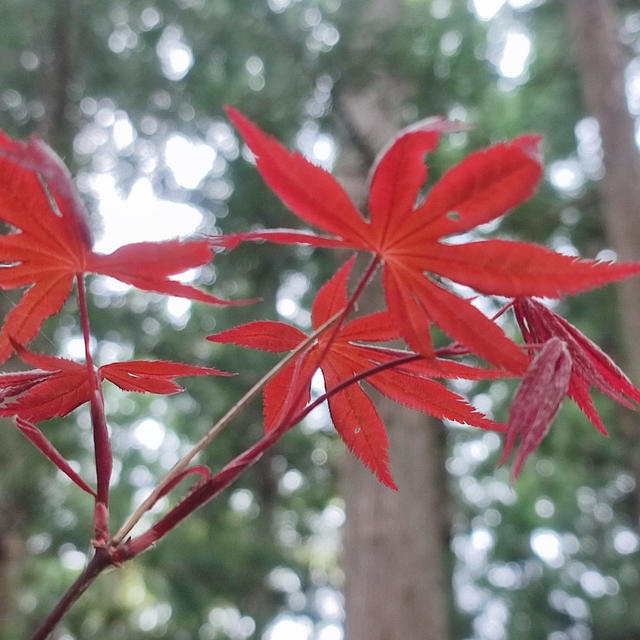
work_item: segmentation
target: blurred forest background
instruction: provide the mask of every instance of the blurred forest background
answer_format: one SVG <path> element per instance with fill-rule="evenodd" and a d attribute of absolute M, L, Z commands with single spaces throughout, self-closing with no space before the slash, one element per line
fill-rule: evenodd
<path fill-rule="evenodd" d="M 265 187 L 224 115 L 223 104 L 234 104 L 279 139 L 335 172 L 361 202 L 368 165 L 395 130 L 417 119 L 439 113 L 471 124 L 470 131 L 449 136 L 431 161 L 435 178 L 472 149 L 529 131 L 543 133 L 546 177 L 536 197 L 484 232 L 528 239 L 586 257 L 640 259 L 638 128 L 633 121 L 640 116 L 640 8 L 636 0 L 134 0 L 0 0 L 0 127 L 13 136 L 41 135 L 65 158 L 89 207 L 98 249 L 106 252 L 125 242 L 295 224 L 295 219 Z M 315 640 L 478 639 L 618 640 L 640 638 L 640 418 L 596 398 L 612 437 L 604 439 L 568 401 L 547 438 L 512 488 L 507 469 L 494 468 L 501 441 L 497 435 L 439 423 L 396 407 L 383 407 L 392 440 L 392 466 L 401 492 L 388 491 L 349 457 L 321 410 L 291 432 L 233 487 L 136 560 L 99 578 L 55 632 L 56 639 Z M 187 379 L 185 394 L 155 399 L 105 388 L 115 456 L 112 521 L 119 525 L 155 482 L 273 362 L 272 357 L 204 341 L 205 335 L 250 319 L 282 319 L 307 328 L 313 291 L 335 270 L 336 257 L 328 251 L 253 244 L 220 256 L 197 277 L 218 296 L 264 298 L 253 307 L 216 308 L 119 288 L 106 278 L 93 278 L 91 318 L 98 362 L 136 357 L 172 359 L 241 372 L 235 379 Z M 3 422 L 0 455 L 0 638 L 19 640 L 47 613 L 87 560 L 93 504 L 35 451 L 7 420 Z M 560 303 L 558 309 L 608 351 L 640 384 L 640 292 L 633 283 L 618 291 L 610 287 Z M 43 426 L 52 441 L 90 477 L 93 464 L 89 414 L 83 410 Z M 261 434 L 261 408 L 257 402 L 207 451 L 203 461 L 216 469 Z M 72 303 L 47 324 L 34 349 L 76 357 L 82 354 L 81 334 Z M 512 384 L 458 385 L 482 411 L 504 421 Z M 3 293 L 0 304 L 8 310 L 14 298 Z"/>

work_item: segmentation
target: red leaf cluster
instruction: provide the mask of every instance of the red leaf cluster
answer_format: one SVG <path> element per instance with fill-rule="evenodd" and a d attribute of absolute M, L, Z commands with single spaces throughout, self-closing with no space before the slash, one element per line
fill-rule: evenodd
<path fill-rule="evenodd" d="M 565 344 L 572 362 L 567 394 L 580 408 L 601 433 L 608 435 L 603 423 L 596 410 L 590 395 L 590 388 L 594 387 L 620 404 L 633 410 L 640 402 L 640 390 L 634 386 L 621 369 L 601 349 L 574 326 L 547 307 L 534 299 L 522 298 L 514 301 L 514 309 L 518 323 L 526 342 L 530 344 L 543 344 L 556 337 Z"/>
<path fill-rule="evenodd" d="M 511 473 L 512 481 L 518 477 L 527 458 L 538 446 L 547 433 L 565 395 L 573 399 L 580 408 L 602 434 L 608 435 L 590 396 L 590 387 L 594 387 L 626 407 L 633 409 L 640 404 L 640 392 L 610 358 L 575 327 L 536 300 L 525 298 L 514 300 L 513 306 L 517 320 L 526 343 L 540 351 L 531 361 L 511 405 L 504 449 L 498 464 L 502 464 L 507 459 L 517 440 L 522 440 Z"/>
<path fill-rule="evenodd" d="M 566 256 L 533 244 L 499 239 L 451 242 L 451 238 L 500 217 L 532 195 L 542 177 L 539 136 L 527 135 L 471 154 L 449 171 L 421 198 L 427 176 L 424 155 L 436 149 L 442 133 L 456 129 L 456 125 L 437 118 L 420 122 L 402 131 L 378 157 L 371 171 L 367 219 L 360 214 L 336 179 L 297 153 L 291 152 L 233 108 L 227 112 L 256 158 L 256 166 L 268 185 L 294 213 L 305 222 L 331 235 L 318 235 L 310 231 L 276 230 L 240 234 L 215 241 L 229 247 L 242 240 L 265 239 L 280 243 L 302 243 L 320 247 L 342 247 L 372 252 L 383 262 L 383 282 L 388 309 L 382 316 L 414 351 L 432 359 L 434 352 L 429 329 L 433 322 L 455 340 L 457 345 L 512 374 L 524 376 L 511 412 L 505 457 L 519 435 L 526 434 L 513 470 L 516 477 L 528 455 L 543 438 L 566 390 L 601 431 L 605 430 L 589 396 L 589 387 L 593 385 L 628 407 L 640 394 L 605 354 L 562 319 L 531 300 L 531 296 L 561 297 L 629 276 L 640 271 L 639 263 L 612 264 Z M 546 345 L 533 363 L 523 349 L 506 336 L 496 323 L 444 285 L 441 278 L 474 288 L 479 293 L 517 298 L 514 308 L 526 342 Z M 351 345 L 347 349 L 350 364 L 320 363 L 328 387 L 363 368 Z M 295 377 L 290 367 L 265 395 L 267 425 Z M 251 328 L 264 333 L 251 341 L 242 329 L 224 334 L 229 340 L 237 338 L 242 345 L 266 348 L 273 326 L 265 324 Z M 387 395 L 406 401 L 406 380 L 390 391 L 391 380 L 403 374 L 398 370 L 381 373 Z M 367 417 L 375 423 L 362 401 L 359 413 L 334 410 L 332 416 L 352 426 Z M 354 442 L 353 434 L 343 429 L 347 443 Z M 370 458 L 361 446 L 359 454 L 373 466 Z M 296 335 L 288 335 L 284 343 L 295 343 Z M 441 397 L 438 391 L 429 394 L 431 399 Z"/>
<path fill-rule="evenodd" d="M 348 282 L 355 257 L 346 262 L 317 293 L 312 310 L 314 342 L 302 331 L 280 322 L 252 322 L 209 337 L 211 341 L 282 353 L 300 350 L 264 388 L 264 412 L 266 433 L 272 437 L 310 411 L 310 381 L 316 369 L 322 371 L 332 421 L 345 443 L 387 486 L 395 486 L 389 469 L 388 437 L 382 422 L 361 381 L 396 401 L 432 415 L 483 428 L 508 432 L 502 462 L 521 439 L 512 474 L 517 477 L 526 459 L 544 437 L 564 395 L 569 395 L 602 432 L 606 432 L 589 396 L 592 385 L 627 407 L 640 402 L 640 393 L 604 353 L 567 322 L 536 301 L 531 296 L 561 297 L 640 272 L 639 263 L 613 264 L 565 256 L 533 244 L 501 239 L 477 241 L 460 236 L 505 214 L 534 194 L 542 175 L 539 136 L 526 135 L 471 154 L 450 170 L 422 197 L 428 173 L 423 157 L 436 149 L 443 134 L 460 127 L 441 118 L 427 119 L 403 130 L 379 156 L 371 170 L 367 218 L 360 213 L 335 178 L 297 153 L 291 152 L 233 108 L 227 111 L 256 159 L 257 168 L 268 185 L 300 219 L 326 235 L 307 230 L 269 230 L 203 240 L 134 243 L 106 255 L 94 253 L 86 213 L 61 159 L 37 137 L 22 143 L 0 134 L 0 220 L 10 227 L 0 238 L 0 289 L 26 289 L 0 329 L 0 363 L 15 351 L 34 370 L 0 375 L 0 416 L 14 416 L 24 434 L 82 488 L 92 492 L 32 423 L 66 414 L 84 402 L 90 402 L 104 460 L 96 454 L 96 465 L 110 465 L 110 450 L 99 438 L 108 439 L 98 384 L 105 378 L 125 390 L 166 394 L 182 390 L 174 379 L 190 375 L 228 375 L 215 369 L 165 361 L 116 362 L 93 369 L 89 356 L 87 365 L 31 352 L 22 347 L 37 334 L 46 319 L 60 310 L 77 278 L 79 290 L 85 273 L 105 274 L 138 288 L 210 303 L 231 304 L 172 278 L 212 260 L 212 244 L 231 247 L 243 240 L 265 239 L 280 243 L 345 248 L 372 253 L 381 267 L 387 310 L 347 320 L 360 289 L 348 299 Z M 523 376 L 506 428 L 487 418 L 437 380 L 492 378 L 511 375 Z M 455 293 L 456 282 L 483 294 L 515 298 L 514 311 L 526 342 L 539 352 L 534 358 L 470 301 Z M 218 479 L 199 467 L 184 472 L 204 475 L 202 496 L 210 496 L 244 468 L 268 445 L 261 441 Z M 435 350 L 430 332 L 434 323 L 455 341 L 445 350 Z M 449 359 L 464 354 L 478 355 L 496 368 L 479 368 Z M 378 343 L 402 338 L 411 351 L 393 349 Z M 108 493 L 108 473 L 101 487 L 96 495 Z M 85 341 L 88 345 L 88 319 L 84 318 Z M 98 501 L 106 508 L 106 494 Z M 199 494 L 188 498 L 195 505 Z"/>
<path fill-rule="evenodd" d="M 35 336 L 46 319 L 60 310 L 71 290 L 74 278 L 90 273 L 107 275 L 142 289 L 217 304 L 231 304 L 171 278 L 189 269 L 205 265 L 212 260 L 210 244 L 207 240 L 146 242 L 127 245 L 108 255 L 94 254 L 85 210 L 73 187 L 68 171 L 58 156 L 40 139 L 33 137 L 27 142 L 14 141 L 0 132 L 0 219 L 16 230 L 0 237 L 0 289 L 28 288 L 18 304 L 7 316 L 0 332 L 0 364 L 12 354 L 10 338 L 24 345 Z"/>
<path fill-rule="evenodd" d="M 0 396 L 3 402 L 0 408 L 0 416 L 7 417 L 14 416 L 30 422 L 37 422 L 55 417 L 66 415 L 80 405 L 91 400 L 91 385 L 86 366 L 63 358 L 33 353 L 14 342 L 13 347 L 22 360 L 36 369 L 16 374 L 3 374 L 0 378 Z M 30 380 L 28 386 L 17 388 L 11 384 L 11 376 L 18 375 Z M 5 401 L 10 398 L 14 399 L 10 402 Z"/>
<path fill-rule="evenodd" d="M 323 374 L 326 389 L 330 390 L 360 373 L 394 360 L 407 353 L 361 343 L 387 341 L 401 337 L 389 312 L 379 312 L 349 321 L 334 334 L 329 330 L 270 381 L 264 391 L 265 429 L 270 431 L 276 428 L 290 415 L 300 412 L 310 399 L 309 381 L 315 370 L 319 368 Z M 390 368 L 367 377 L 367 382 L 383 394 L 400 403 L 435 416 L 483 428 L 502 431 L 504 427 L 490 420 L 478 412 L 463 398 L 431 378 L 458 378 L 477 379 L 503 376 L 504 372 L 473 367 L 440 358 L 430 357 Z M 330 396 L 328 402 L 333 424 L 346 444 L 387 486 L 395 487 L 389 470 L 388 439 L 382 420 L 361 385 L 355 383 Z M 208 340 L 276 352 L 293 350 L 308 338 L 304 332 L 284 323 L 263 321 L 250 323 L 210 336 Z M 347 306 L 347 284 L 354 261 L 353 257 L 319 290 L 312 307 L 312 325 L 316 330 Z M 289 406 L 297 397 L 297 407 Z"/>

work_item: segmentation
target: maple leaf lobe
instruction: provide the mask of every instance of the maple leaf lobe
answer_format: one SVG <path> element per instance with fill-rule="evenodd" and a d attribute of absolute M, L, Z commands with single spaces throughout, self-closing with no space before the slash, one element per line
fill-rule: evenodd
<path fill-rule="evenodd" d="M 363 372 L 407 354 L 360 343 L 387 341 L 398 337 L 398 330 L 388 312 L 378 312 L 351 320 L 343 325 L 334 337 L 330 328 L 305 352 L 300 354 L 267 384 L 264 391 L 265 430 L 269 432 L 278 427 L 288 411 L 293 415 L 309 402 L 309 380 L 317 367 L 321 370 L 328 391 Z M 367 378 L 368 382 L 384 395 L 411 408 L 482 428 L 500 431 L 505 429 L 479 413 L 461 397 L 427 376 L 448 376 L 476 378 L 491 377 L 492 372 L 442 360 L 425 362 L 400 370 L 389 369 Z M 334 426 L 351 452 L 370 468 L 384 485 L 395 488 L 389 467 L 389 443 L 385 428 L 375 408 L 359 383 L 354 383 L 329 396 L 328 405 Z M 262 321 L 246 324 L 209 337 L 211 341 L 231 343 L 256 349 L 285 351 L 294 348 L 308 337 L 299 330 L 279 322 Z M 317 329 L 347 306 L 347 286 L 354 261 L 352 257 L 320 288 L 312 305 L 312 326 Z M 317 361 L 330 339 L 331 344 L 322 361 Z M 295 396 L 300 396 L 299 405 L 291 409 L 290 403 Z M 307 388 L 300 388 L 306 382 Z"/>

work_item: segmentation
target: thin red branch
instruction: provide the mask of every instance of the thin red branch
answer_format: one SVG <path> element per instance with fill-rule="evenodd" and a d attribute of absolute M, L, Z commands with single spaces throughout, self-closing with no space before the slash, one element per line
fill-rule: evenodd
<path fill-rule="evenodd" d="M 421 354 L 411 353 L 388 362 L 374 366 L 366 370 L 362 371 L 343 381 L 320 396 L 306 406 L 292 418 L 289 428 L 303 420 L 311 411 L 334 395 L 351 385 L 356 383 L 369 377 L 395 367 L 424 358 Z"/>
<path fill-rule="evenodd" d="M 29 640 L 46 640 L 66 613 L 102 571 L 113 563 L 106 549 L 99 548 L 80 575 L 68 589 L 60 600 L 44 621 L 38 627 L 31 636 Z"/>
<path fill-rule="evenodd" d="M 293 412 L 300 402 L 310 384 L 315 371 L 321 364 L 330 350 L 346 320 L 353 309 L 362 292 L 373 276 L 381 261 L 380 255 L 375 254 L 357 285 L 353 293 L 347 302 L 338 320 L 335 324 L 316 360 L 314 371 L 299 385 L 294 400 L 290 403 L 287 399 L 288 410 L 283 414 L 282 423 L 287 423 L 291 418 Z"/>
<path fill-rule="evenodd" d="M 126 522 L 111 539 L 110 544 L 111 548 L 116 548 L 125 538 L 140 519 L 157 501 L 159 497 L 166 494 L 168 486 L 175 484 L 175 478 L 181 475 L 187 468 L 190 463 L 244 408 L 251 400 L 257 396 L 266 384 L 297 356 L 312 344 L 339 319 L 341 312 L 338 312 L 315 331 L 304 341 L 282 359 L 253 386 L 241 399 L 232 406 L 190 450 L 187 454 L 181 458 L 158 484 L 151 493 L 138 507 Z"/>
<path fill-rule="evenodd" d="M 109 498 L 109 484 L 111 476 L 113 463 L 109 436 L 104 408 L 102 389 L 95 370 L 91 353 L 90 342 L 91 337 L 84 279 L 79 273 L 76 278 L 80 313 L 85 349 L 85 360 L 91 389 L 90 408 L 93 431 L 97 485 L 97 495 L 94 513 L 94 546 L 105 546 L 109 538 L 109 514 L 108 510 Z"/>
<path fill-rule="evenodd" d="M 323 394 L 287 421 L 283 419 L 277 428 L 267 433 L 257 442 L 226 465 L 220 472 L 199 484 L 179 503 L 146 532 L 113 550 L 112 555 L 114 562 L 119 563 L 130 559 L 149 548 L 189 515 L 221 492 L 230 485 L 248 468 L 257 462 L 264 452 L 290 429 L 321 403 L 345 388 L 366 378 L 391 368 L 423 358 L 420 354 L 412 353 L 373 367 L 342 382 Z"/>

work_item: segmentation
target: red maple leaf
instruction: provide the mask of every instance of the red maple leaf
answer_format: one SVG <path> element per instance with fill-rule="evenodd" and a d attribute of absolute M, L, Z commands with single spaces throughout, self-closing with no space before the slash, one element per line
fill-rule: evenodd
<path fill-rule="evenodd" d="M 30 422 L 38 422 L 58 416 L 64 416 L 91 399 L 91 383 L 86 365 L 58 357 L 34 353 L 14 342 L 13 346 L 21 360 L 37 368 L 30 371 L 0 374 L 0 416 L 7 417 L 12 416 Z M 166 361 L 128 361 L 108 364 L 97 368 L 98 379 L 106 379 L 126 391 L 146 392 L 164 395 L 182 391 L 182 387 L 173 381 L 177 377 L 208 375 L 233 375 L 216 369 Z"/>
<path fill-rule="evenodd" d="M 300 153 L 291 152 L 234 109 L 228 108 L 228 114 L 255 156 L 258 169 L 269 186 L 294 213 L 307 223 L 333 235 L 320 237 L 311 232 L 276 230 L 241 234 L 213 241 L 230 246 L 244 239 L 264 239 L 284 243 L 300 243 L 329 247 L 339 246 L 375 252 L 385 264 L 383 280 L 389 311 L 410 348 L 426 355 L 433 355 L 429 326 L 436 322 L 447 334 L 493 364 L 521 375 L 527 369 L 528 357 L 497 325 L 466 300 L 461 298 L 436 279 L 442 277 L 469 286 L 482 293 L 512 297 L 529 296 L 556 297 L 590 288 L 639 272 L 640 264 L 611 264 L 565 256 L 536 245 L 514 241 L 496 240 L 450 244 L 443 240 L 501 216 L 532 195 L 542 175 L 538 136 L 528 135 L 471 154 L 436 183 L 422 203 L 416 204 L 427 176 L 424 155 L 437 147 L 441 133 L 455 127 L 441 119 L 426 120 L 402 131 L 378 159 L 371 172 L 369 203 L 370 220 L 363 218 L 344 190 L 330 174 L 305 159 Z"/>
<path fill-rule="evenodd" d="M 399 332 L 388 312 L 379 312 L 347 322 L 333 337 L 330 329 L 270 381 L 264 391 L 265 430 L 269 431 L 276 428 L 286 416 L 302 409 L 310 399 L 309 387 L 300 391 L 299 383 L 306 384 L 319 366 L 328 391 L 358 374 L 398 358 L 406 353 L 360 343 L 385 341 L 399 338 Z M 476 379 L 503 376 L 505 372 L 478 368 L 448 360 L 432 357 L 390 368 L 368 377 L 366 381 L 383 394 L 408 406 L 435 416 L 487 429 L 504 430 L 503 425 L 496 424 L 478 412 L 463 398 L 430 378 L 437 377 Z M 386 486 L 395 487 L 389 470 L 388 439 L 384 426 L 373 404 L 359 383 L 355 383 L 329 397 L 328 404 L 334 426 L 351 451 L 367 465 Z M 260 321 L 243 325 L 208 337 L 212 341 L 277 352 L 293 350 L 308 337 L 300 330 L 280 322 Z M 319 291 L 312 307 L 312 325 L 316 329 L 347 306 L 347 283 L 354 261 L 352 257 Z M 299 396 L 299 405 L 293 409 L 289 404 Z"/>
<path fill-rule="evenodd" d="M 94 254 L 84 206 L 75 192 L 69 173 L 60 158 L 40 139 L 33 137 L 27 142 L 15 141 L 0 132 L 0 221 L 8 223 L 15 231 L 0 237 L 0 289 L 28 287 L 18 304 L 7 316 L 0 332 L 0 364 L 13 353 L 9 336 L 24 345 L 35 336 L 46 319 L 59 311 L 70 292 L 75 277 L 87 273 L 107 275 L 142 289 L 218 304 L 230 304 L 169 277 L 206 264 L 212 260 L 210 243 L 204 240 L 135 243 L 121 248 L 108 255 Z"/>

